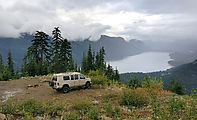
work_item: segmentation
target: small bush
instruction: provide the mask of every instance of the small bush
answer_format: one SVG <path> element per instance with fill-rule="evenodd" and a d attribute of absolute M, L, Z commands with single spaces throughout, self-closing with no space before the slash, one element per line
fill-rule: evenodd
<path fill-rule="evenodd" d="M 135 89 L 139 87 L 142 87 L 142 84 L 140 80 L 135 76 L 134 79 L 132 76 L 130 79 L 128 85 L 130 88 Z"/>
<path fill-rule="evenodd" d="M 176 119 L 178 114 L 179 114 L 182 112 L 180 111 L 184 109 L 186 104 L 185 103 L 184 101 L 179 98 L 176 98 L 174 95 L 170 101 L 168 109 L 169 109 L 170 114 L 171 118 L 172 118 Z"/>
<path fill-rule="evenodd" d="M 107 94 L 102 97 L 102 102 L 105 103 L 109 102 L 110 100 L 114 100 L 118 99 L 119 95 L 117 94 Z"/>
<path fill-rule="evenodd" d="M 88 111 L 87 116 L 89 120 L 98 120 L 99 118 L 99 109 L 95 107 L 93 107 Z"/>
<path fill-rule="evenodd" d="M 142 83 L 142 87 L 145 88 L 163 88 L 163 81 L 162 80 L 158 80 L 155 78 L 153 78 L 151 79 L 150 75 L 146 75 Z"/>
<path fill-rule="evenodd" d="M 16 106 L 11 99 L 8 99 L 7 103 L 6 101 L 6 104 L 0 106 L 0 113 L 7 114 L 16 114 L 17 108 Z"/>
<path fill-rule="evenodd" d="M 77 115 L 76 111 L 72 112 L 67 112 L 63 114 L 63 120 L 79 120 L 78 113 Z"/>
<path fill-rule="evenodd" d="M 178 81 L 171 80 L 169 85 L 167 86 L 167 90 L 169 90 L 177 94 L 182 95 L 185 93 L 183 92 L 184 90 L 181 82 L 176 82 Z"/>
<path fill-rule="evenodd" d="M 93 104 L 91 103 L 92 102 L 87 99 L 78 99 L 80 100 L 76 100 L 79 102 L 75 103 L 74 108 L 75 110 L 79 110 L 81 114 L 82 113 L 84 115 L 88 113 L 89 110 L 90 112 L 90 110 L 93 106 Z"/>
<path fill-rule="evenodd" d="M 42 114 L 44 114 L 44 110 L 42 106 L 41 102 L 39 102 L 33 99 L 30 99 L 23 102 L 24 103 L 19 104 L 17 109 L 19 110 L 19 114 L 20 114 L 24 116 L 26 115 L 26 114 L 34 116 Z"/>
<path fill-rule="evenodd" d="M 91 79 L 92 80 L 92 84 L 101 85 L 103 86 L 106 85 L 107 81 L 108 81 L 106 76 L 104 75 L 106 74 L 100 71 L 96 70 L 97 71 L 90 71 L 88 75 Z"/>
<path fill-rule="evenodd" d="M 55 116 L 59 114 L 59 112 L 60 112 L 64 110 L 64 106 L 59 104 L 56 104 L 55 101 L 51 100 L 50 101 L 44 102 L 43 105 L 44 113 L 51 116 Z"/>
<path fill-rule="evenodd" d="M 123 91 L 121 100 L 123 105 L 127 105 L 132 106 L 139 107 L 147 105 L 149 102 L 149 98 L 147 94 L 144 90 L 137 90 L 139 89 L 134 90 L 128 89 L 124 89 Z"/>
<path fill-rule="evenodd" d="M 108 104 L 104 104 L 104 108 L 105 112 L 107 115 L 108 116 L 112 118 L 112 117 L 117 118 L 121 116 L 120 108 L 116 106 L 115 107 L 113 106 L 109 103 Z"/>

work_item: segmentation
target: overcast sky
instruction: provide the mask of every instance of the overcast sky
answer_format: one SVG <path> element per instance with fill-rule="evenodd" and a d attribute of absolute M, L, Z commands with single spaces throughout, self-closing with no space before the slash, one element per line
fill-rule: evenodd
<path fill-rule="evenodd" d="M 171 41 L 176 40 L 197 40 L 197 0 L 0 0 L 0 37 L 19 37 L 20 33 L 24 32 L 28 32 L 33 33 L 37 30 L 41 30 L 51 34 L 51 32 L 55 26 L 60 26 L 63 36 L 69 39 L 75 40 L 78 39 L 83 39 L 92 35 L 91 39 L 94 40 L 98 39 L 102 34 L 113 36 L 120 36 L 126 39 L 155 40 Z"/>

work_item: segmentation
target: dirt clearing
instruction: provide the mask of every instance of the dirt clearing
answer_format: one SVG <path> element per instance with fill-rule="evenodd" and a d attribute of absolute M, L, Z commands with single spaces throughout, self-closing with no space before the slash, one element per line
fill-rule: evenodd
<path fill-rule="evenodd" d="M 36 77 L 22 78 L 18 80 L 2 81 L 0 83 L 0 98 L 1 102 L 5 102 L 8 98 L 12 98 L 15 102 L 19 102 L 28 99 L 33 98 L 37 100 L 44 101 L 55 99 L 62 101 L 67 101 L 67 100 L 71 101 L 75 100 L 80 97 L 86 97 L 97 100 L 96 99 L 101 97 L 102 95 L 107 94 L 114 93 L 115 91 L 111 89 L 74 89 L 70 91 L 71 92 L 65 94 L 57 92 L 50 87 L 48 83 L 43 81 L 49 81 L 50 79 L 51 78 L 47 76 L 43 76 L 41 77 Z"/>

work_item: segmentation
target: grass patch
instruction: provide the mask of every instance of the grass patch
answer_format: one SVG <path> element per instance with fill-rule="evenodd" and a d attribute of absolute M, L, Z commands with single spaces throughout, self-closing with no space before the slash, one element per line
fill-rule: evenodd
<path fill-rule="evenodd" d="M 144 91 L 146 90 L 140 89 L 133 90 L 131 89 L 124 89 L 122 93 L 121 102 L 123 105 L 133 106 L 137 107 L 141 107 L 147 105 L 148 105 L 149 101 L 149 99 L 148 94 Z"/>

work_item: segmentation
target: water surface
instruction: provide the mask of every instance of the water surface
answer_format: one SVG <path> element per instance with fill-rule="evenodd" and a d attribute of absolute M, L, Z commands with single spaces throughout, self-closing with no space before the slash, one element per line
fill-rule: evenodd
<path fill-rule="evenodd" d="M 116 68 L 118 69 L 120 73 L 133 72 L 142 72 L 146 73 L 148 72 L 163 71 L 172 67 L 172 66 L 168 64 L 168 60 L 169 62 L 171 59 L 169 55 L 169 53 L 165 52 L 146 52 L 138 55 L 130 56 L 126 58 L 121 60 L 108 62 L 109 63 L 114 67 L 112 68 Z"/>

